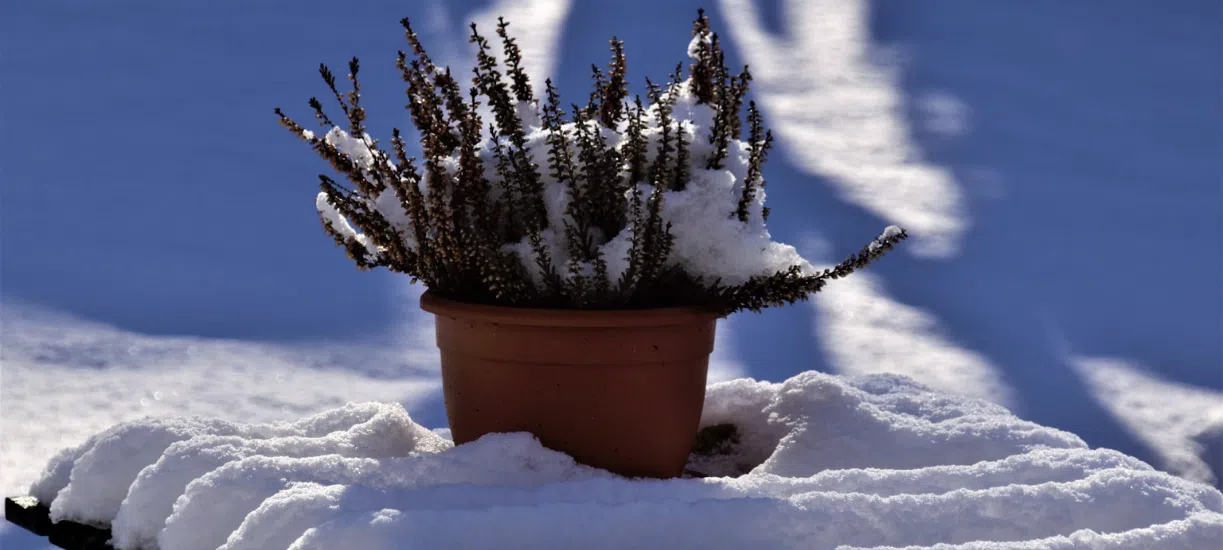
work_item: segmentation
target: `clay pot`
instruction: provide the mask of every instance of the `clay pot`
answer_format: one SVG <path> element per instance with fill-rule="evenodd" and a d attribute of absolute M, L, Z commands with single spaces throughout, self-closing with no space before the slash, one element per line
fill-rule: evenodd
<path fill-rule="evenodd" d="M 709 355 L 713 348 L 717 314 L 694 308 L 599 311 L 532 309 L 480 305 L 451 301 L 427 291 L 421 299 L 421 308 L 435 315 L 446 410 L 454 443 L 462 444 L 496 432 L 531 432 L 547 447 L 568 454 L 579 462 L 631 477 L 671 478 L 681 475 L 698 429 L 704 400 Z"/>

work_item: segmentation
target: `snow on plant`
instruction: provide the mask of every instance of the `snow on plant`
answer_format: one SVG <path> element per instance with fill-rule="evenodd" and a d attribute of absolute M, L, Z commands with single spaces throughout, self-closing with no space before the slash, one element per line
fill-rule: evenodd
<path fill-rule="evenodd" d="M 623 42 L 612 38 L 609 72 L 593 69 L 594 90 L 586 104 L 564 107 L 550 79 L 537 99 L 521 66 L 521 53 L 502 18 L 496 30 L 503 43 L 505 75 L 489 42 L 472 23 L 470 39 L 477 47 L 477 63 L 467 92 L 449 69 L 433 64 L 407 19 L 401 21 L 413 54 L 399 53 L 398 67 L 406 85 L 411 118 L 421 137 L 423 173 L 407 152 L 401 131 L 393 129 L 389 154 L 366 132 L 356 57 L 349 64 L 350 91 L 340 92 L 333 74 L 324 64 L 319 71 L 347 118 L 347 129 L 335 125 L 316 97 L 309 102 L 325 133 L 319 136 L 276 109 L 282 124 L 309 144 L 353 185 L 348 189 L 324 174 L 316 204 L 326 231 L 362 269 L 382 267 L 411 276 L 442 296 L 472 302 L 521 306 L 606 309 L 690 305 L 728 313 L 801 301 L 827 283 L 868 264 L 908 235 L 894 226 L 835 268 L 818 271 L 791 246 L 770 240 L 762 168 L 773 141 L 754 102 L 747 101 L 746 135 L 742 113 L 751 78 L 746 68 L 736 76 L 729 72 L 718 40 L 702 10 L 694 24 L 687 79 L 681 63 L 664 85 L 647 80 L 647 105 L 638 96 L 629 101 Z M 481 105 L 488 105 L 493 120 L 483 121 Z"/>

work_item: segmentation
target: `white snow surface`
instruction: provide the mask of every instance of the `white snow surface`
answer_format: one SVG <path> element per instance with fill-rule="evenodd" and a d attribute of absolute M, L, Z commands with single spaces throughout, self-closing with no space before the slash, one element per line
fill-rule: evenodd
<path fill-rule="evenodd" d="M 529 434 L 493 434 L 459 447 L 414 423 L 399 404 L 352 404 L 292 423 L 240 424 L 213 419 L 149 418 L 117 425 L 53 459 L 35 486 L 38 496 L 52 495 L 59 518 L 113 526 L 116 548 L 206 549 L 463 548 L 893 548 L 986 549 L 1215 548 L 1223 533 L 1223 494 L 1211 487 L 1172 476 L 1115 451 L 1089 448 L 1075 435 L 1020 420 L 996 403 L 934 392 L 905 377 L 890 375 L 851 377 L 805 372 L 779 384 L 740 379 L 709 386 L 702 424 L 734 423 L 742 436 L 724 455 L 691 458 L 689 467 L 712 477 L 669 480 L 628 479 L 578 464 L 564 454 L 545 449 Z"/>

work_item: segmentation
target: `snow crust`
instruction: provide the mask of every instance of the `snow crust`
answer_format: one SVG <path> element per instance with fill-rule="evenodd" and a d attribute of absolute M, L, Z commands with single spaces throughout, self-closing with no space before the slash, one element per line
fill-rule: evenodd
<path fill-rule="evenodd" d="M 206 419 L 151 418 L 119 425 L 52 459 L 35 487 L 35 497 L 50 498 L 56 518 L 113 526 L 115 548 L 205 549 L 466 548 L 889 548 L 928 549 L 1215 548 L 1223 533 L 1223 494 L 1211 487 L 1159 472 L 1137 459 L 1106 449 L 1089 449 L 1076 435 L 1020 420 L 998 404 L 934 392 L 900 375 L 844 377 L 806 371 L 780 384 L 741 379 L 709 386 L 702 425 L 735 423 L 741 436 L 715 456 L 691 456 L 688 469 L 701 474 L 677 480 L 631 480 L 575 463 L 569 456 L 543 448 L 529 433 L 493 434 L 459 447 L 414 423 L 398 404 L 353 404 L 292 423 L 245 425 Z"/>

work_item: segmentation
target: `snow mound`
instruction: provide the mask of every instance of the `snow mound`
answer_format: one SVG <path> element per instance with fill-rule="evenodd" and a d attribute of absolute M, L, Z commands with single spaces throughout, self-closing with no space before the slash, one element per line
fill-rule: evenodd
<path fill-rule="evenodd" d="M 117 426 L 54 458 L 33 490 L 40 499 L 51 500 L 55 518 L 112 525 L 115 547 L 122 550 L 404 548 L 801 548 L 1058 549 L 1144 548 L 1213 549 L 1223 536 L 1223 492 L 1169 475 L 1113 450 L 1089 449 L 1077 436 L 1018 419 L 1004 408 L 989 402 L 933 392 L 907 378 L 887 374 L 851 378 L 808 372 L 779 384 L 737 379 L 709 387 L 702 425 L 718 435 L 693 451 L 686 480 L 631 480 L 575 463 L 569 456 L 543 448 L 530 434 L 493 434 L 459 447 L 414 423 L 398 405 L 352 405 L 292 424 L 242 425 L 204 419 L 147 419 Z"/>

